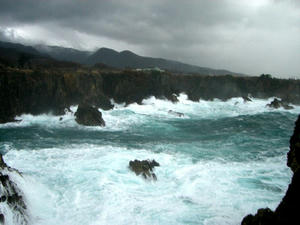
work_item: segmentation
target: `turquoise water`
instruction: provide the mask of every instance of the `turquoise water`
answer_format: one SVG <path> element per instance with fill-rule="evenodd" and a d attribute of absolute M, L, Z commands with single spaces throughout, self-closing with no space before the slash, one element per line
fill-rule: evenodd
<path fill-rule="evenodd" d="M 28 208 L 30 224 L 60 225 L 93 224 L 239 224 L 245 215 L 255 212 L 258 208 L 267 207 L 275 209 L 283 196 L 291 179 L 290 169 L 286 165 L 286 155 L 295 120 L 300 112 L 299 106 L 289 112 L 283 109 L 275 110 L 264 107 L 270 100 L 255 99 L 251 102 L 244 103 L 240 97 L 224 102 L 218 100 L 194 102 L 187 100 L 185 95 L 180 95 L 180 103 L 174 104 L 167 101 L 151 98 L 143 101 L 143 105 L 132 104 L 128 106 L 116 105 L 114 110 L 102 112 L 107 125 L 105 128 L 85 127 L 76 124 L 72 113 L 65 114 L 61 122 L 58 117 L 50 115 L 33 116 L 29 115 L 21 115 L 22 122 L 15 124 L 11 123 L 0 126 L 0 149 L 7 164 L 23 172 L 22 178 L 11 171 L 11 176 L 15 183 L 23 190 Z M 135 159 L 154 159 L 162 165 L 156 168 L 157 182 L 147 181 L 128 170 L 128 162 Z M 178 117 L 167 112 L 171 110 L 184 113 L 184 117 Z M 10 213 L 5 203 L 0 203 L 0 210 Z M 12 213 L 7 220 L 8 224 L 14 224 Z"/>

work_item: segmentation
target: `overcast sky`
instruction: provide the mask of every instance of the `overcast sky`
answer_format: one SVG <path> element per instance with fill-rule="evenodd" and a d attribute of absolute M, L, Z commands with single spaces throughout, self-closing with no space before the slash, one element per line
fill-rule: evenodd
<path fill-rule="evenodd" d="M 206 67 L 228 69 L 233 71 L 256 75 L 267 73 L 280 77 L 295 77 L 300 78 L 300 0 L 126 0 L 0 0 L 0 39 L 29 44 L 35 44 L 40 43 L 92 50 L 102 47 L 112 48 L 120 51 L 127 49 L 141 55 L 166 58 Z"/>

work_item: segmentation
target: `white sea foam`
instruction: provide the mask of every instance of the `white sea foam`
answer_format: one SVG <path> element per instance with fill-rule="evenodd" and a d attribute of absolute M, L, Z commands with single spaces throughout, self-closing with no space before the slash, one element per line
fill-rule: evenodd
<path fill-rule="evenodd" d="M 284 194 L 289 180 L 286 176 L 289 171 L 284 162 L 285 157 L 277 157 L 269 158 L 264 161 L 242 162 L 228 162 L 219 159 L 213 160 L 201 160 L 194 162 L 187 154 L 166 152 L 155 153 L 147 149 L 128 149 L 124 147 L 102 146 L 90 144 L 81 144 L 47 149 L 31 150 L 16 150 L 12 149 L 4 156 L 7 163 L 23 172 L 23 179 L 13 178 L 24 192 L 29 210 L 34 217 L 32 217 L 32 224 L 46 225 L 107 224 L 191 224 L 240 224 L 241 218 L 249 213 L 253 213 L 259 208 L 267 206 L 274 209 Z M 156 168 L 155 172 L 158 178 L 158 182 L 145 181 L 142 177 L 138 177 L 128 169 L 128 162 L 134 159 L 154 159 L 159 162 L 161 166 Z"/>
<path fill-rule="evenodd" d="M 159 99 L 153 97 L 143 100 L 141 105 L 134 103 L 127 106 L 124 104 L 117 104 L 113 102 L 115 107 L 114 110 L 102 111 L 103 117 L 106 123 L 106 127 L 86 127 L 79 125 L 75 122 L 74 112 L 77 110 L 77 106 L 70 107 L 73 113 L 69 112 L 62 116 L 54 116 L 51 114 L 45 114 L 34 116 L 26 114 L 15 118 L 22 121 L 21 122 L 4 124 L 0 125 L 0 128 L 15 127 L 22 127 L 38 125 L 45 127 L 53 127 L 62 128 L 67 127 L 80 129 L 103 130 L 125 130 L 133 126 L 145 124 L 154 118 L 161 120 L 188 119 L 192 117 L 200 119 L 215 119 L 227 117 L 234 117 L 242 115 L 253 115 L 261 113 L 274 112 L 287 112 L 295 114 L 300 114 L 300 106 L 294 106 L 294 109 L 290 110 L 286 110 L 282 108 L 274 109 L 265 106 L 275 98 L 263 99 L 250 99 L 253 101 L 244 102 L 243 98 L 233 98 L 226 101 L 222 101 L 217 99 L 210 101 L 201 100 L 198 102 L 189 101 L 186 94 L 180 94 L 178 98 L 179 102 L 175 104 L 167 100 Z M 181 113 L 185 116 L 180 116 L 176 113 Z"/>

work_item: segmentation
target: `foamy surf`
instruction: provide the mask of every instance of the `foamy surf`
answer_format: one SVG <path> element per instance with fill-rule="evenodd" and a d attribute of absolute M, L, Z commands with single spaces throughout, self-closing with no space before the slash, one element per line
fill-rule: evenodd
<path fill-rule="evenodd" d="M 13 180 L 24 193 L 31 224 L 47 225 L 106 224 L 202 224 L 210 225 L 239 224 L 244 216 L 264 207 L 275 208 L 283 196 L 290 181 L 291 172 L 286 166 L 286 156 L 289 138 L 292 133 L 293 124 L 299 111 L 299 107 L 289 111 L 282 109 L 271 109 L 264 106 L 272 100 L 253 99 L 250 103 L 236 97 L 225 102 L 219 100 L 194 102 L 188 100 L 186 95 L 181 94 L 177 104 L 152 97 L 143 101 L 141 105 L 135 104 L 128 105 L 116 104 L 114 110 L 102 111 L 107 127 L 86 127 L 76 124 L 74 115 L 77 105 L 71 108 L 73 112 L 68 112 L 61 117 L 48 114 L 36 116 L 28 115 L 20 115 L 21 122 L 1 125 L 0 134 L 0 149 L 8 165 L 23 172 L 23 177 L 12 176 Z M 135 159 L 154 159 L 162 165 L 154 170 L 158 182 L 148 181 L 128 170 L 128 162 Z M 0 209 L 10 216 L 1 202 Z M 169 111 L 185 114 L 179 117 Z"/>
<path fill-rule="evenodd" d="M 131 128 L 131 127 L 148 123 L 152 118 L 160 120 L 170 120 L 195 118 L 202 119 L 217 119 L 229 117 L 236 117 L 244 115 L 252 115 L 271 112 L 288 112 L 294 114 L 300 114 L 300 106 L 294 106 L 293 104 L 294 109 L 286 110 L 282 108 L 276 109 L 265 106 L 275 99 L 274 98 L 264 99 L 258 99 L 252 98 L 251 101 L 245 102 L 243 98 L 239 97 L 230 99 L 226 101 L 222 101 L 218 99 L 211 101 L 200 100 L 199 102 L 195 102 L 188 99 L 187 95 L 182 93 L 178 97 L 179 102 L 173 103 L 170 101 L 153 97 L 143 100 L 141 104 L 134 103 L 126 106 L 123 104 L 117 104 L 112 100 L 114 105 L 114 109 L 106 111 L 101 110 L 107 127 L 87 127 L 79 125 L 75 122 L 75 118 L 74 114 L 76 111 L 78 106 L 71 106 L 71 112 L 66 111 L 66 114 L 61 116 L 55 116 L 51 114 L 45 114 L 34 116 L 29 114 L 25 114 L 15 118 L 21 122 L 8 123 L 0 125 L 0 128 L 15 127 L 40 126 L 49 127 L 64 128 L 66 127 L 80 129 L 101 130 L 105 129 L 112 130 L 125 130 Z"/>
<path fill-rule="evenodd" d="M 221 160 L 207 161 L 200 160 L 195 163 L 189 156 L 182 154 L 155 153 L 146 149 L 130 149 L 108 146 L 80 145 L 69 148 L 42 149 L 31 152 L 23 150 L 11 150 L 5 157 L 8 163 L 18 168 L 24 172 L 24 179 L 18 183 L 26 195 L 31 213 L 35 215 L 33 224 L 153 224 L 228 224 L 239 224 L 243 215 L 253 211 L 262 206 L 261 202 L 274 209 L 285 191 L 289 180 L 286 176 L 288 169 L 282 162 L 282 157 L 267 158 L 267 162 L 228 163 Z M 155 159 L 162 165 L 155 170 L 158 178 L 158 182 L 148 182 L 134 175 L 128 168 L 128 161 L 135 159 Z"/>

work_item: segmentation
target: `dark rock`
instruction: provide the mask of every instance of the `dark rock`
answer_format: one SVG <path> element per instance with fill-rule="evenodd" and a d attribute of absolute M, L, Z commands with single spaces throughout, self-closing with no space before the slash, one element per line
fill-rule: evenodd
<path fill-rule="evenodd" d="M 98 98 L 94 101 L 95 103 L 95 105 L 103 110 L 110 110 L 114 108 L 114 105 L 112 105 L 110 100 L 107 96 L 103 95 L 100 95 L 96 97 Z"/>
<path fill-rule="evenodd" d="M 271 103 L 267 105 L 269 107 L 276 108 L 276 109 L 281 107 L 280 99 L 279 101 L 276 97 Z"/>
<path fill-rule="evenodd" d="M 129 161 L 129 167 L 137 176 L 141 174 L 145 179 L 150 179 L 157 180 L 157 178 L 154 172 L 153 171 L 154 167 L 160 166 L 159 163 L 154 160 L 150 161 L 151 160 L 143 160 L 141 161 L 139 160 Z"/>
<path fill-rule="evenodd" d="M 73 105 L 77 105 L 82 102 L 86 102 L 104 110 L 113 108 L 109 100 L 112 99 L 117 103 L 124 103 L 127 105 L 135 102 L 140 103 L 146 98 L 153 96 L 162 99 L 167 98 L 168 100 L 176 102 L 178 100 L 173 93 L 186 93 L 191 101 L 199 101 L 199 99 L 210 100 L 216 98 L 224 100 L 234 97 L 248 96 L 249 93 L 253 98 L 269 98 L 275 96 L 293 104 L 300 104 L 300 80 L 268 79 L 262 79 L 258 77 L 209 76 L 172 74 L 168 72 L 148 72 L 127 70 L 105 71 L 87 68 L 69 67 L 51 67 L 51 69 L 39 68 L 34 68 L 30 70 L 8 68 L 4 65 L 0 71 L 0 97 L 1 101 L 0 114 L 0 123 L 13 122 L 15 117 L 22 114 L 29 113 L 34 115 L 51 112 L 58 115 L 62 115 L 65 108 Z"/>
<path fill-rule="evenodd" d="M 0 154 L 0 168 L 2 168 L 2 169 L 6 167 L 7 167 L 6 163 L 4 162 L 2 154 Z"/>
<path fill-rule="evenodd" d="M 3 195 L 3 196 L 0 197 L 0 202 L 2 202 L 6 201 L 7 197 Z"/>
<path fill-rule="evenodd" d="M 288 152 L 287 159 L 287 166 L 288 166 L 293 170 L 291 171 L 296 172 L 300 167 L 300 114 L 297 121 L 296 121 L 294 130 L 293 134 L 290 139 L 290 151 Z"/>
<path fill-rule="evenodd" d="M 84 103 L 79 105 L 77 110 L 75 114 L 76 118 L 76 122 L 79 124 L 87 126 L 105 126 L 105 122 L 102 117 L 102 113 L 98 111 L 98 109 L 92 106 L 88 105 Z"/>
<path fill-rule="evenodd" d="M 243 220 L 241 224 L 244 225 L 275 225 L 274 212 L 268 208 L 264 208 L 266 209 L 260 209 L 258 210 L 256 215 L 255 216 L 251 215 L 246 216 Z"/>
<path fill-rule="evenodd" d="M 4 216 L 1 212 L 0 215 L 0 223 L 3 224 L 4 224 L 5 220 Z"/>
<path fill-rule="evenodd" d="M 295 124 L 294 132 L 290 140 L 290 150 L 288 153 L 288 159 L 287 164 L 292 170 L 294 172 L 291 183 L 289 186 L 287 191 L 281 202 L 273 213 L 270 209 L 259 209 L 256 215 L 249 215 L 244 218 L 241 225 L 267 225 L 271 224 L 278 225 L 284 225 L 286 224 L 291 225 L 295 225 L 299 224 L 299 215 L 300 193 L 300 132 L 300 115 Z"/>
<path fill-rule="evenodd" d="M 286 102 L 282 100 L 280 100 L 276 98 L 269 104 L 267 104 L 267 106 L 273 108 L 277 109 L 281 107 L 283 107 L 285 109 L 289 110 L 294 108 L 295 107 L 291 106 Z"/>
<path fill-rule="evenodd" d="M 168 113 L 175 116 L 182 117 L 184 116 L 184 114 L 180 112 L 172 111 L 174 110 L 169 110 Z"/>
<path fill-rule="evenodd" d="M 12 211 L 16 214 L 17 221 L 13 221 L 16 222 L 13 224 L 19 224 L 21 221 L 21 224 L 28 224 L 27 214 L 26 210 L 27 208 L 24 201 L 22 196 L 22 192 L 17 186 L 10 178 L 9 175 L 5 174 L 8 171 L 13 172 L 17 172 L 19 175 L 18 171 L 7 166 L 3 159 L 2 155 L 0 153 L 0 164 L 1 162 L 0 171 L 0 183 L 1 189 L 0 187 L 1 193 L 0 202 L 2 202 L 2 204 L 7 204 Z M 0 210 L 0 223 L 4 223 L 5 218 L 4 214 Z"/>
<path fill-rule="evenodd" d="M 1 174 L 0 177 L 0 181 L 3 186 L 7 186 L 7 182 L 9 181 L 9 177 L 10 176 Z"/>
<path fill-rule="evenodd" d="M 171 96 L 171 100 L 174 104 L 175 103 L 179 102 L 178 97 L 177 95 L 173 93 Z"/>
<path fill-rule="evenodd" d="M 248 97 L 246 96 L 241 97 L 243 98 L 244 102 L 252 102 L 252 100 Z"/>

